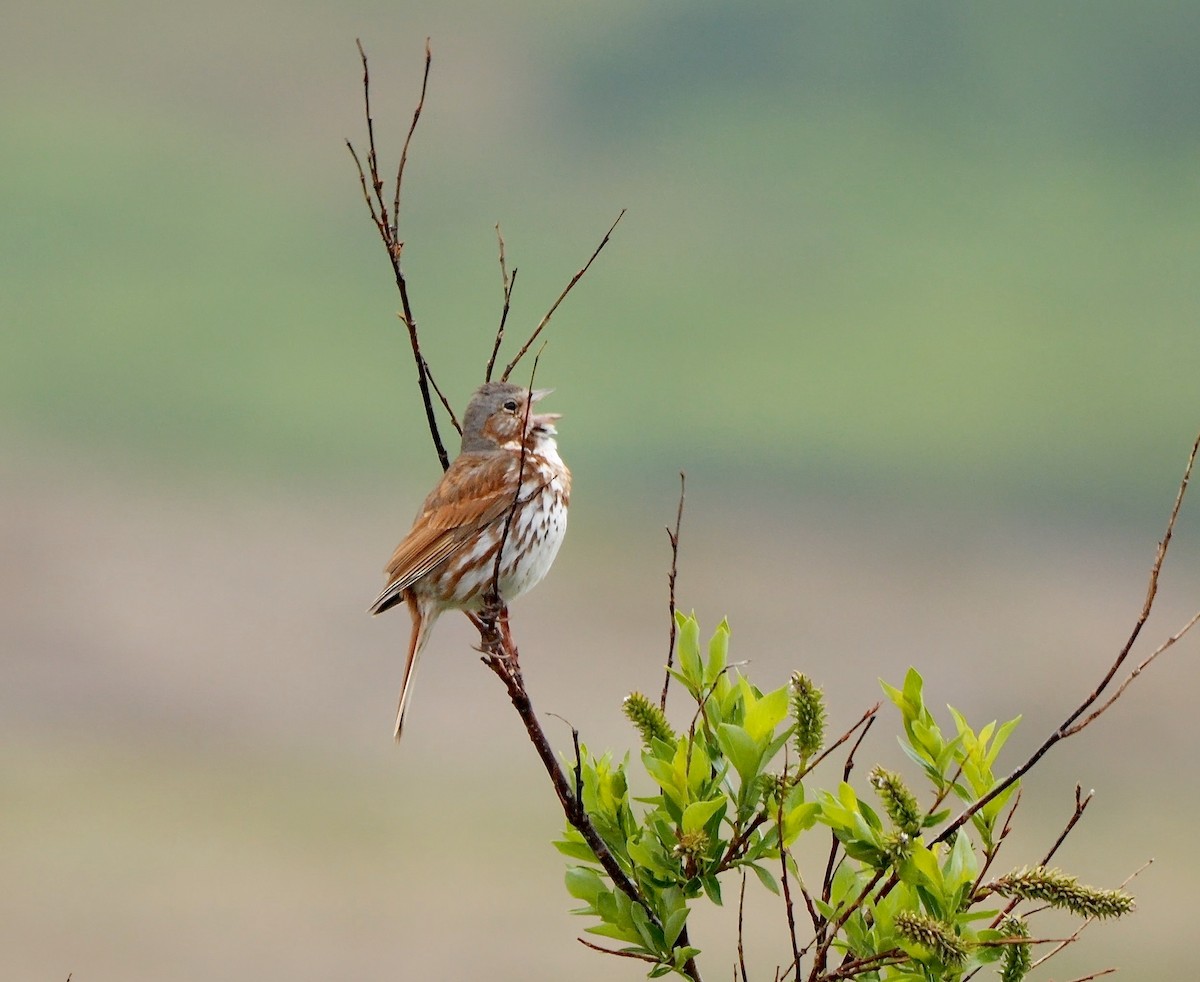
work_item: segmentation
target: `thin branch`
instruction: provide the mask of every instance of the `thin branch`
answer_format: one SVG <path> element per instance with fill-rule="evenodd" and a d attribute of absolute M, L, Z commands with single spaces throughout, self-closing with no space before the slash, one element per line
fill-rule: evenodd
<path fill-rule="evenodd" d="M 813 968 L 809 978 L 820 978 L 824 970 L 829 949 L 848 919 L 859 909 L 874 890 L 883 877 L 885 870 L 879 869 L 854 900 L 849 903 L 829 926 L 828 931 L 823 938 L 815 938 L 801 953 L 805 952 L 817 942 L 817 948 L 814 954 Z"/>
<path fill-rule="evenodd" d="M 575 274 L 514 358 L 506 367 L 501 377 L 501 381 L 507 381 L 515 367 L 541 333 L 558 307 L 576 284 L 588 270 L 593 262 L 608 242 L 612 233 L 627 210 L 623 208 L 584 266 Z"/>
<path fill-rule="evenodd" d="M 400 211 L 402 185 L 404 172 L 406 166 L 410 144 L 424 106 L 431 65 L 431 48 L 430 37 L 425 39 L 425 57 L 420 96 L 413 114 L 412 120 L 403 145 L 396 176 L 393 206 L 393 219 L 392 232 L 394 239 L 398 234 L 398 227 Z M 365 71 L 365 54 L 363 58 Z"/>
<path fill-rule="evenodd" d="M 671 565 L 668 577 L 669 593 L 669 643 L 664 684 L 660 699 L 660 709 L 665 712 L 676 640 L 677 629 L 676 620 L 676 585 L 679 541 L 686 489 L 686 473 L 680 470 L 680 490 L 675 527 L 673 532 L 668 526 L 666 530 L 671 547 Z"/>
<path fill-rule="evenodd" d="M 658 964 L 658 959 L 651 956 L 636 952 L 612 949 L 608 948 L 592 943 L 581 937 L 576 939 L 583 945 L 588 948 L 598 952 L 619 957 L 629 958 L 639 960 L 653 964 Z"/>
<path fill-rule="evenodd" d="M 1076 783 L 1075 792 L 1075 804 L 1073 813 L 1063 830 L 1040 862 L 1040 866 L 1048 866 L 1053 857 L 1082 816 L 1093 799 L 1094 791 L 1090 790 L 1086 796 L 1082 795 L 1082 787 Z"/>
<path fill-rule="evenodd" d="M 436 390 L 455 427 L 461 434 L 461 428 L 450 406 L 434 380 L 421 351 L 417 325 L 409 299 L 407 282 L 401 266 L 403 243 L 398 237 L 400 186 L 409 145 L 424 103 L 431 59 L 429 42 L 427 38 L 425 66 L 420 98 L 406 139 L 398 172 L 392 213 L 390 217 L 383 193 L 384 182 L 380 175 L 373 119 L 370 103 L 370 80 L 367 56 L 361 40 L 356 41 L 363 70 L 363 98 L 368 140 L 366 168 L 350 140 L 345 142 L 356 164 L 362 189 L 370 214 L 387 252 L 402 305 L 400 318 L 407 331 L 417 371 L 417 380 L 424 406 L 428 428 L 443 470 L 449 468 L 449 457 L 441 437 L 432 400 L 431 387 Z"/>
<path fill-rule="evenodd" d="M 971 893 L 966 896 L 972 896 L 978 889 L 1000 852 L 1001 847 L 1013 831 L 1013 819 L 1021 802 L 1021 790 L 1019 787 L 1013 797 L 1013 804 L 1009 807 L 1008 812 L 995 843 L 992 843 L 991 848 L 985 851 L 983 865 L 979 867 L 979 873 L 971 886 Z"/>
<path fill-rule="evenodd" d="M 1018 789 L 1007 815 L 999 836 L 991 848 L 986 850 L 984 861 L 973 883 L 968 896 L 974 896 L 988 873 L 1004 842 L 1011 833 L 1013 819 L 1022 798 L 1022 790 Z M 1003 914 L 998 915 L 993 923 L 993 928 L 1003 918 Z M 1010 913 L 1011 907 L 1003 913 Z M 1049 860 L 1043 860 L 1043 866 Z"/>
<path fill-rule="evenodd" d="M 821 917 L 810 892 L 807 888 L 802 876 L 798 875 L 797 879 L 801 894 L 805 902 L 808 913 L 814 929 L 814 931 L 819 929 Z"/>
<path fill-rule="evenodd" d="M 360 39 L 355 39 L 363 69 L 363 79 L 364 109 L 369 143 L 368 164 L 372 180 L 372 190 L 378 205 L 380 222 L 383 227 L 390 229 L 391 225 L 388 221 L 387 209 L 381 194 L 382 183 L 378 175 L 378 160 L 375 141 L 373 120 L 370 104 L 370 80 L 366 54 Z"/>
<path fill-rule="evenodd" d="M 1118 969 L 1114 967 L 1109 967 L 1072 980 L 1070 982 L 1092 982 L 1096 979 L 1116 973 Z"/>
<path fill-rule="evenodd" d="M 1168 638 L 1135 668 L 1131 672 L 1105 702 L 1086 717 L 1069 728 L 1065 735 L 1070 736 L 1081 730 L 1110 708 L 1131 684 L 1158 656 L 1178 642 L 1200 619 L 1200 611 L 1197 611 L 1180 630 Z"/>
<path fill-rule="evenodd" d="M 1074 725 L 1099 699 L 1128 656 L 1150 614 L 1157 591 L 1159 576 L 1200 447 L 1200 435 L 1192 446 L 1163 537 L 1159 543 L 1150 575 L 1146 596 L 1141 611 L 1127 640 L 1114 661 L 1098 685 L 1029 758 L 983 796 L 967 808 L 938 835 L 931 844 L 945 841 L 991 801 L 1004 792 L 1036 765 L 1047 752 L 1060 741 L 1074 735 L 1114 703 L 1112 698 L 1080 725 Z M 1182 636 L 1198 618 L 1193 618 L 1178 635 Z M 1128 684 L 1128 679 L 1117 692 L 1118 696 Z M 1169 640 L 1167 647 L 1175 642 Z"/>
<path fill-rule="evenodd" d="M 1150 614 L 1157 592 L 1159 577 L 1173 533 L 1176 522 L 1190 479 L 1197 455 L 1200 450 L 1200 435 L 1198 435 L 1192 447 L 1170 515 L 1164 536 L 1159 542 L 1155 559 L 1153 563 L 1143 606 L 1129 637 L 1117 658 L 1094 692 L 1064 723 L 1060 729 L 1066 729 L 1095 702 L 1111 681 L 1130 652 Z"/>
<path fill-rule="evenodd" d="M 866 725 L 851 751 L 847 761 L 847 768 L 851 768 L 854 755 L 873 722 L 882 704 L 878 702 L 870 708 L 844 733 L 832 744 L 826 748 L 808 764 L 799 776 L 803 777 L 812 772 L 818 764 L 849 740 L 856 730 Z M 848 769 L 844 772 L 848 778 Z"/>
<path fill-rule="evenodd" d="M 846 979 L 893 965 L 901 964 L 909 960 L 910 956 L 906 953 L 899 949 L 892 949 L 863 958 L 848 961 L 833 972 L 825 976 L 823 982 L 831 982 L 838 979 Z"/>
<path fill-rule="evenodd" d="M 498 222 L 495 227 L 498 242 L 499 254 L 499 262 L 502 280 L 503 305 L 499 325 L 495 336 L 492 350 L 485 371 L 485 382 L 491 381 L 496 359 L 503 339 L 507 318 L 510 310 L 512 293 L 515 286 L 515 281 L 518 270 L 514 268 L 510 277 L 507 269 L 505 253 L 505 243 L 501 233 L 500 226 Z"/>
<path fill-rule="evenodd" d="M 777 817 L 777 829 L 780 853 L 782 884 L 789 935 L 793 959 L 788 971 L 795 971 L 798 978 L 801 968 L 801 955 L 797 935 L 793 904 L 789 884 L 789 874 L 787 862 L 788 854 L 784 840 L 783 800 L 785 796 L 781 793 Z M 786 787 L 787 767 L 785 758 L 782 785 Z"/>
<path fill-rule="evenodd" d="M 737 943 L 738 963 L 741 973 L 742 982 L 748 982 L 744 951 L 743 936 L 744 904 L 747 873 L 743 867 L 742 872 L 738 911 L 738 926 Z"/>
<path fill-rule="evenodd" d="M 424 365 L 424 372 L 432 388 L 448 415 L 452 426 L 461 437 L 462 434 L 462 427 L 454 412 L 450 402 L 437 383 L 431 373 L 427 362 L 422 358 L 422 362 Z"/>
<path fill-rule="evenodd" d="M 863 727 L 848 756 L 843 769 L 843 782 L 847 782 L 853 768 L 854 756 L 873 724 L 881 704 L 877 702 L 828 750 L 813 761 L 807 770 L 809 771 L 825 756 L 832 750 L 846 741 L 859 726 Z M 831 846 L 822 881 L 822 901 L 828 903 L 831 895 L 832 881 L 839 844 L 839 839 L 831 832 Z"/>

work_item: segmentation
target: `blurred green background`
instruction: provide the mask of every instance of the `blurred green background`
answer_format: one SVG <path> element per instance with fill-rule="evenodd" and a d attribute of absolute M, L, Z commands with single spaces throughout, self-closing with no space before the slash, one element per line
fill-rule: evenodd
<path fill-rule="evenodd" d="M 689 473 L 679 598 L 708 624 L 729 613 L 735 650 L 765 688 L 800 666 L 827 685 L 835 724 L 850 721 L 911 663 L 924 669 L 931 695 L 983 720 L 1024 712 L 1014 764 L 1089 691 L 1129 630 L 1199 416 L 1200 7 L 1174 4 L 690 4 L 317 4 L 207 4 L 9 5 L 0 44 L 4 181 L 0 184 L 0 503 L 2 507 L 0 959 L 6 979 L 427 978 L 640 978 L 637 968 L 583 951 L 549 840 L 560 826 L 551 793 L 499 688 L 473 657 L 466 625 L 443 619 L 425 662 L 403 748 L 388 740 L 407 620 L 364 617 L 383 563 L 436 474 L 386 260 L 368 220 L 344 138 L 364 145 L 357 36 L 370 54 L 384 170 L 393 168 L 418 90 L 424 37 L 432 36 L 434 68 L 405 183 L 403 233 L 414 308 L 437 378 L 459 406 L 481 377 L 501 302 L 494 225 L 500 222 L 518 279 L 509 338 L 526 335 L 622 208 L 629 208 L 610 245 L 554 318 L 540 368 L 576 479 L 571 535 L 553 574 L 514 614 L 536 704 L 570 719 L 593 747 L 630 745 L 618 701 L 631 688 L 656 689 L 666 648 L 664 524 L 674 516 L 678 469 Z M 1096 929 L 1052 966 L 1056 978 L 1120 963 L 1131 978 L 1160 978 L 1190 963 L 1188 900 L 1197 671 L 1193 641 L 1149 673 L 1095 730 L 1055 752 L 1029 786 L 1011 862 L 1037 859 L 1067 819 L 1075 780 L 1099 796 L 1060 858 L 1084 879 L 1111 886 L 1153 854 L 1130 922 Z M 1200 518 L 1185 508 L 1149 637 L 1155 643 L 1182 624 L 1200 597 Z M 698 921 L 705 972 L 719 978 L 733 962 L 728 922 Z M 787 943 L 767 906 L 754 923 L 752 964 L 768 975 Z M 869 754 L 904 768 L 883 726 Z"/>

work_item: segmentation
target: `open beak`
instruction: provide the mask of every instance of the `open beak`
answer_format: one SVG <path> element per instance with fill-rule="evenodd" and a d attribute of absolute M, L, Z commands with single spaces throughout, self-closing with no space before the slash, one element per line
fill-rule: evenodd
<path fill-rule="evenodd" d="M 552 435 L 557 433 L 555 425 L 556 421 L 562 418 L 560 413 L 540 413 L 529 415 L 529 430 L 537 429 Z M 531 391 L 530 396 L 531 404 L 535 404 L 546 396 L 552 393 L 554 389 L 540 389 Z"/>

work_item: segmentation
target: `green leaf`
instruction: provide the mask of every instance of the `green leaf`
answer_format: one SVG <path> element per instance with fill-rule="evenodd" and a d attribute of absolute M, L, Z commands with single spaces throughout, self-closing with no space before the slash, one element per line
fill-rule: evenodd
<path fill-rule="evenodd" d="M 986 765 L 991 769 L 1000 751 L 1013 731 L 1019 723 L 1022 717 L 1018 716 L 1001 725 L 998 729 L 985 758 Z"/>
<path fill-rule="evenodd" d="M 785 813 L 783 825 L 784 846 L 790 845 L 800 833 L 813 827 L 823 811 L 819 803 L 814 802 L 802 803 L 798 805 Z"/>
<path fill-rule="evenodd" d="M 651 835 L 643 835 L 639 840 L 629 842 L 627 848 L 628 856 L 636 865 L 649 870 L 662 879 L 670 880 L 679 878 L 678 860 L 669 860 L 660 843 Z"/>
<path fill-rule="evenodd" d="M 686 784 L 692 796 L 699 797 L 702 789 L 711 776 L 711 763 L 703 745 L 700 740 L 695 740 L 690 747 L 690 762 L 687 762 L 687 750 L 683 751 L 687 765 Z M 685 741 L 681 741 L 681 745 L 686 746 Z"/>
<path fill-rule="evenodd" d="M 787 715 L 789 706 L 790 687 L 785 685 L 753 701 L 747 700 L 746 710 L 743 725 L 746 730 L 756 742 L 764 744 L 773 736 L 776 728 Z"/>
<path fill-rule="evenodd" d="M 678 663 L 682 679 L 694 696 L 698 696 L 703 686 L 703 675 L 699 647 L 699 625 L 694 615 L 686 616 L 677 611 L 676 618 L 678 628 L 677 639 L 677 647 Z"/>
<path fill-rule="evenodd" d="M 650 951 L 657 954 L 662 953 L 665 947 L 660 929 L 652 922 L 644 908 L 638 902 L 631 905 L 629 913 L 633 924 L 646 948 Z"/>
<path fill-rule="evenodd" d="M 577 899 L 585 901 L 595 907 L 597 899 L 601 893 L 609 892 L 602 879 L 593 869 L 583 867 L 573 866 L 566 869 L 565 880 L 566 887 L 571 896 Z"/>
<path fill-rule="evenodd" d="M 585 928 L 585 933 L 614 939 L 641 946 L 641 939 L 636 930 L 631 927 L 622 927 L 610 922 L 606 922 Z"/>
<path fill-rule="evenodd" d="M 683 929 L 691 909 L 685 906 L 676 910 L 667 917 L 664 923 L 663 934 L 664 940 L 667 947 L 673 947 Z"/>
<path fill-rule="evenodd" d="M 910 854 L 901 865 L 901 875 L 903 879 L 915 885 L 925 885 L 940 897 L 943 892 L 942 872 L 935 854 L 927 847 L 918 841 L 913 843 Z"/>
<path fill-rule="evenodd" d="M 921 675 L 914 667 L 910 667 L 907 671 L 903 685 L 903 694 L 905 702 L 913 708 L 916 714 L 924 708 L 923 699 L 923 680 Z"/>
<path fill-rule="evenodd" d="M 711 686 L 726 667 L 730 631 L 727 619 L 721 619 L 709 644 L 709 653 L 708 662 L 704 670 L 703 681 L 706 687 Z"/>
<path fill-rule="evenodd" d="M 728 802 L 724 797 L 701 802 L 695 802 L 687 806 L 683 813 L 682 824 L 683 832 L 688 833 L 703 829 L 707 825 L 710 818 L 718 812 L 723 812 Z"/>
<path fill-rule="evenodd" d="M 756 863 L 748 863 L 747 865 L 753 870 L 764 887 L 777 896 L 780 896 L 780 887 L 778 881 L 772 873 L 764 867 Z"/>
<path fill-rule="evenodd" d="M 701 883 L 706 894 L 713 904 L 719 906 L 723 906 L 722 900 L 720 884 L 716 876 L 701 876 Z"/>
<path fill-rule="evenodd" d="M 946 862 L 943 872 L 946 890 L 949 896 L 948 909 L 954 910 L 958 908 L 964 891 L 973 881 L 978 870 L 978 863 L 968 836 L 960 832 L 955 837 L 955 841 Z"/>
<path fill-rule="evenodd" d="M 557 840 L 552 844 L 560 853 L 570 858 L 586 862 L 598 863 L 598 860 L 589 846 L 585 842 L 564 840 Z"/>
<path fill-rule="evenodd" d="M 861 891 L 862 887 L 859 876 L 856 871 L 852 868 L 852 864 L 840 863 L 837 867 L 831 884 L 830 903 L 834 911 L 856 898 Z"/>
<path fill-rule="evenodd" d="M 762 757 L 763 749 L 743 727 L 730 723 L 721 723 L 717 730 L 717 740 L 722 751 L 737 771 L 744 787 L 748 785 L 757 776 Z"/>

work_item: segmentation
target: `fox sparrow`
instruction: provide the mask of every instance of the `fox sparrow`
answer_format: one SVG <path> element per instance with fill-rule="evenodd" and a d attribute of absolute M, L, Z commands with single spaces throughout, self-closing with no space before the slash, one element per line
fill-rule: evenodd
<path fill-rule="evenodd" d="M 488 382 L 474 392 L 463 419 L 461 452 L 426 499 L 408 535 L 399 543 L 386 567 L 387 584 L 368 610 L 375 615 L 405 601 L 413 623 L 397 713 L 394 737 L 399 740 L 417 661 L 440 614 L 449 609 L 481 611 L 495 575 L 497 551 L 503 543 L 498 582 L 499 601 L 505 605 L 537 584 L 549 570 L 565 535 L 571 476 L 558 453 L 555 439 L 557 414 L 535 414 L 530 407 L 551 390 L 530 390 L 502 382 Z"/>

